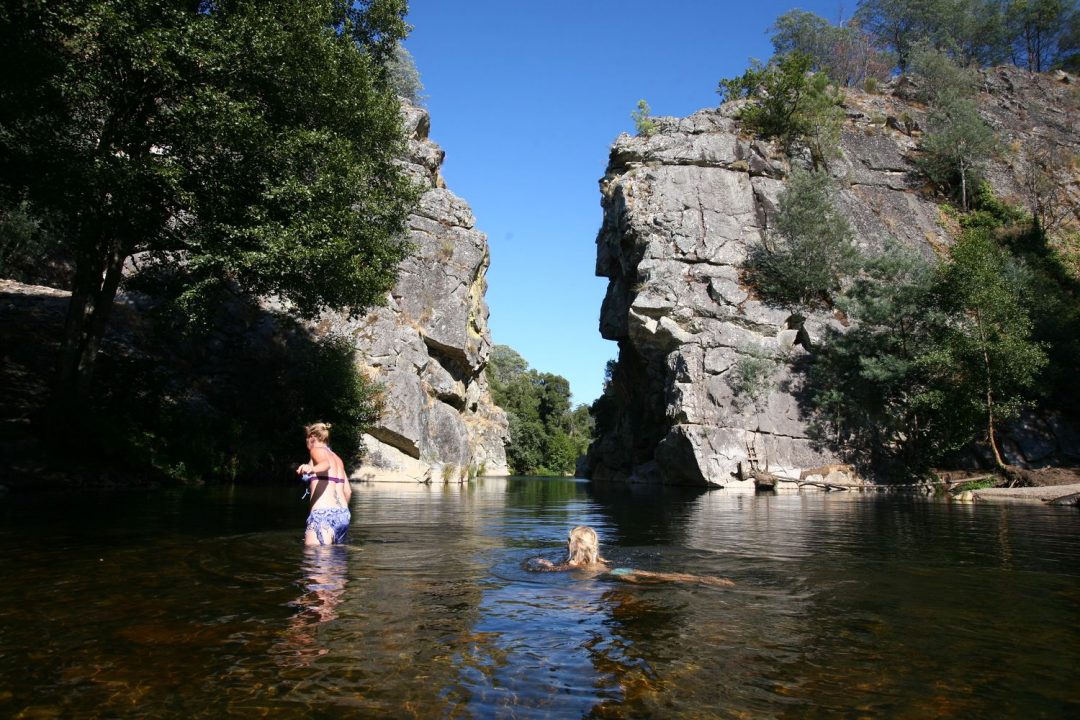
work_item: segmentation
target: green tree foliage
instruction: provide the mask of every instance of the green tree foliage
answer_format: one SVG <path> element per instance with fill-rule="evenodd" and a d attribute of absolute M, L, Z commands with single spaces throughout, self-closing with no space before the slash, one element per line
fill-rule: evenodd
<path fill-rule="evenodd" d="M 952 57 L 924 42 L 915 43 L 910 53 L 909 72 L 920 80 L 914 97 L 919 101 L 934 106 L 946 103 L 953 99 L 973 99 L 978 93 L 978 76 L 971 68 L 959 66 Z"/>
<path fill-rule="evenodd" d="M 517 475 L 560 475 L 573 473 L 577 460 L 586 450 L 591 437 L 592 421 L 586 405 L 571 410 L 569 382 L 563 377 L 530 369 L 526 361 L 513 348 L 496 344 L 490 356 L 487 369 L 493 400 L 508 413 L 510 439 L 506 448 L 508 462 Z"/>
<path fill-rule="evenodd" d="M 43 278 L 42 266 L 50 256 L 55 254 L 58 243 L 47 218 L 42 217 L 30 203 L 25 199 L 10 207 L 0 209 L 0 276 L 33 283 Z"/>
<path fill-rule="evenodd" d="M 853 233 L 845 217 L 836 210 L 832 197 L 832 180 L 826 172 L 796 169 L 790 176 L 786 187 L 779 197 L 779 209 L 772 228 L 771 239 L 751 252 L 745 266 L 746 277 L 761 296 L 770 302 L 783 305 L 812 307 L 827 305 L 840 288 L 842 279 L 855 269 L 857 254 L 853 245 Z"/>
<path fill-rule="evenodd" d="M 635 110 L 631 112 L 631 116 L 634 122 L 635 128 L 638 135 L 646 137 L 653 135 L 658 128 L 656 121 L 651 116 L 651 109 L 646 100 L 640 99 Z"/>
<path fill-rule="evenodd" d="M 1065 70 L 1074 74 L 1080 74 L 1080 10 L 1075 9 L 1070 13 L 1067 27 L 1058 44 L 1059 52 L 1054 64 L 1058 68 Z"/>
<path fill-rule="evenodd" d="M 1010 266 L 1011 259 L 986 231 L 967 231 L 951 251 L 951 261 L 942 267 L 940 294 L 942 305 L 952 316 L 949 330 L 923 360 L 938 381 L 942 402 L 937 409 L 952 414 L 981 417 L 985 436 L 999 467 L 1005 467 L 997 442 L 997 433 L 1001 423 L 1017 416 L 1046 361 L 1044 349 L 1032 340 L 1032 324 L 1022 301 L 1022 285 Z"/>
<path fill-rule="evenodd" d="M 617 402 L 615 398 L 615 387 L 613 380 L 618 367 L 616 359 L 609 359 L 605 366 L 605 374 L 602 394 L 596 398 L 589 408 L 589 413 L 592 419 L 592 432 L 593 438 L 599 438 L 607 434 L 616 427 L 617 415 Z"/>
<path fill-rule="evenodd" d="M 1033 216 L 996 198 L 987 184 L 983 182 L 975 196 L 976 211 L 960 218 L 966 232 L 977 232 L 993 238 L 1012 257 L 1009 266 L 1012 280 L 1021 286 L 1020 297 L 1023 308 L 1033 323 L 1032 338 L 1046 349 L 1049 361 L 1041 376 L 1038 395 L 1044 405 L 1075 415 L 1080 407 L 1080 386 L 1074 380 L 1080 373 L 1080 272 L 1068 261 L 1067 242 L 1055 242 L 1048 235 L 1037 215 Z"/>
<path fill-rule="evenodd" d="M 84 397 L 126 260 L 137 253 L 143 261 L 182 266 L 186 279 L 177 301 L 191 313 L 228 293 L 277 295 L 308 316 L 327 306 L 361 310 L 382 299 L 407 248 L 400 238 L 416 193 L 395 162 L 403 147 L 397 100 L 387 80 L 386 64 L 406 30 L 404 0 L 373 0 L 358 4 L 318 0 L 278 2 L 272 12 L 252 0 L 177 3 L 166 0 L 77 0 L 63 4 L 32 0 L 0 9 L 0 57 L 8 78 L 0 88 L 0 207 L 15 208 L 25 201 L 50 218 L 57 233 L 70 245 L 75 267 L 57 398 Z"/>
<path fill-rule="evenodd" d="M 1007 3 L 1005 21 L 1011 56 L 1016 64 L 1035 72 L 1040 72 L 1055 66 L 1072 67 L 1080 47 L 1076 43 L 1076 36 L 1080 23 L 1080 13 L 1074 0 L 1013 0 Z"/>
<path fill-rule="evenodd" d="M 948 320 L 934 303 L 935 271 L 932 263 L 912 252 L 894 244 L 883 256 L 866 261 L 863 269 L 837 303 L 853 323 L 846 332 L 830 331 L 815 354 L 807 387 L 814 435 L 858 464 L 886 475 L 920 474 L 950 450 L 970 440 L 970 423 L 954 425 L 931 407 L 937 403 L 931 379 L 919 360 Z"/>
<path fill-rule="evenodd" d="M 735 404 L 741 408 L 757 405 L 766 399 L 773 386 L 773 377 L 779 365 L 779 361 L 762 348 L 748 347 L 740 347 L 738 357 L 728 375 L 728 383 L 733 392 Z"/>
<path fill-rule="evenodd" d="M 929 179 L 943 187 L 951 189 L 958 194 L 964 210 L 968 210 L 972 189 L 981 178 L 981 171 L 996 146 L 996 137 L 993 131 L 981 118 L 973 101 L 957 98 L 932 110 L 927 117 L 927 131 L 920 146 L 923 154 L 916 163 Z"/>
<path fill-rule="evenodd" d="M 382 389 L 365 380 L 356 370 L 354 346 L 348 338 L 333 336 L 313 338 L 301 324 L 284 315 L 269 315 L 255 304 L 232 301 L 209 318 L 206 326 L 178 334 L 172 329 L 184 318 L 161 319 L 145 332 L 138 353 L 109 353 L 102 358 L 92 396 L 96 421 L 83 427 L 75 440 L 53 450 L 51 463 L 81 468 L 98 464 L 111 473 L 119 468 L 145 478 L 160 474 L 179 482 L 279 482 L 291 479 L 298 460 L 304 457 L 302 425 L 319 420 L 333 423 L 332 445 L 351 465 L 362 451 L 361 434 L 378 418 Z"/>
<path fill-rule="evenodd" d="M 815 165 L 821 165 L 838 152 L 840 127 L 843 121 L 843 94 L 824 73 L 811 73 L 812 59 L 802 52 L 793 52 L 775 58 L 767 66 L 753 60 L 751 68 L 739 77 L 720 81 L 718 91 L 724 101 L 745 98 L 750 101 L 740 110 L 739 117 L 748 130 L 764 138 L 779 138 L 789 151 L 800 146 L 808 148 Z"/>
<path fill-rule="evenodd" d="M 870 80 L 885 80 L 895 63 L 893 58 L 879 51 L 874 45 L 872 39 L 855 24 L 836 26 L 814 13 L 798 9 L 793 9 L 779 16 L 770 30 L 774 51 L 777 56 L 800 53 L 810 58 L 812 71 L 825 73 L 837 84 L 843 86 L 859 86 Z"/>
<path fill-rule="evenodd" d="M 958 194 L 962 208 L 966 211 L 969 207 L 973 191 L 977 187 L 982 169 L 996 147 L 996 137 L 994 132 L 979 115 L 975 99 L 975 82 L 971 73 L 958 67 L 945 54 L 921 44 L 911 54 L 912 68 L 922 79 L 923 86 L 922 95 L 929 104 L 926 123 L 927 131 L 921 143 L 922 156 L 917 160 L 918 167 L 933 182 L 939 186 Z"/>
<path fill-rule="evenodd" d="M 1054 67 L 1075 67 L 1079 47 L 1077 33 L 1080 29 L 1080 16 L 1076 0 L 860 0 L 854 19 L 879 41 L 895 53 L 900 71 L 905 72 L 909 66 L 910 54 L 919 43 L 928 43 L 931 47 L 948 54 L 961 65 L 992 65 L 1007 60 L 1033 71 L 1042 71 Z"/>
<path fill-rule="evenodd" d="M 415 105 L 422 106 L 427 98 L 423 93 L 424 87 L 413 56 L 400 42 L 396 45 L 393 57 L 389 61 L 388 67 L 391 86 L 397 94 Z"/>
<path fill-rule="evenodd" d="M 860 0 L 855 15 L 855 20 L 896 55 L 898 67 L 902 73 L 908 68 L 911 53 L 919 42 L 926 42 L 937 49 L 948 52 L 962 64 L 976 63 L 985 65 L 999 62 L 1005 57 L 1004 20 L 1000 2 L 996 0 Z"/>
<path fill-rule="evenodd" d="M 1032 278 L 1027 259 L 1001 242 L 1019 219 L 1016 212 L 982 194 L 978 211 L 963 217 L 964 234 L 951 249 L 948 258 L 934 266 L 909 253 L 896 250 L 868 262 L 839 303 L 854 323 L 849 332 L 831 334 L 813 361 L 807 398 L 818 437 L 858 461 L 887 473 L 922 472 L 949 453 L 980 437 L 985 440 L 999 466 L 1005 467 L 996 438 L 1001 426 L 1037 397 L 1046 364 L 1047 335 L 1032 320 Z M 1041 276 L 1044 296 L 1057 297 L 1076 291 Z"/>

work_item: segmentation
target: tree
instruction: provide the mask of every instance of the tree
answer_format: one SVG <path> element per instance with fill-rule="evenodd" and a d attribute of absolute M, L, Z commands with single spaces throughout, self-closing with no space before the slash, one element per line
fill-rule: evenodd
<path fill-rule="evenodd" d="M 806 171 L 797 169 L 791 174 L 787 186 L 779 198 L 779 209 L 772 228 L 772 239 L 751 252 L 745 267 L 748 279 L 758 292 L 771 302 L 796 306 L 825 306 L 839 289 L 841 282 L 855 267 L 856 252 L 852 243 L 853 234 L 846 218 L 837 211 L 831 197 L 833 181 L 824 171 Z"/>
<path fill-rule="evenodd" d="M 858 86 L 869 78 L 886 79 L 893 64 L 892 59 L 877 49 L 868 35 L 862 32 L 857 23 L 850 23 L 844 26 L 835 26 L 816 14 L 798 9 L 794 9 L 778 17 L 770 29 L 775 55 L 780 56 L 795 52 L 804 54 L 811 59 L 810 69 L 815 72 L 822 72 L 828 75 L 834 83 L 843 86 Z"/>
<path fill-rule="evenodd" d="M 1058 56 L 1055 61 L 1055 67 L 1076 74 L 1080 73 L 1080 10 L 1075 9 L 1070 13 L 1068 24 L 1058 44 Z"/>
<path fill-rule="evenodd" d="M 897 248 L 867 262 L 838 304 L 853 322 L 847 333 L 831 332 L 813 358 L 804 400 L 817 438 L 859 463 L 892 474 L 921 474 L 948 452 L 957 450 L 982 434 L 999 468 L 1006 468 L 997 438 L 999 428 L 1035 396 L 1035 384 L 1047 361 L 1043 343 L 1034 338 L 1034 328 L 1025 301 L 1027 279 L 1019 263 L 993 238 L 1002 228 L 1000 221 L 975 215 L 946 260 L 934 266 L 910 252 Z"/>
<path fill-rule="evenodd" d="M 823 72 L 830 64 L 834 26 L 825 19 L 814 13 L 796 8 L 780 15 L 769 29 L 775 55 L 785 55 L 795 52 L 801 53 L 811 60 L 810 70 Z"/>
<path fill-rule="evenodd" d="M 510 423 L 509 432 L 510 437 L 506 447 L 508 463 L 517 474 L 568 474 L 573 472 L 577 458 L 585 452 L 590 437 L 591 419 L 584 405 L 571 412 L 569 382 L 561 376 L 530 369 L 526 361 L 513 349 L 504 345 L 495 345 L 490 356 L 487 369 L 493 400 L 508 413 Z"/>
<path fill-rule="evenodd" d="M 1020 181 L 1032 220 L 1040 232 L 1053 233 L 1069 215 L 1070 211 L 1066 198 L 1066 178 L 1077 157 L 1070 149 L 1060 147 L 1046 138 L 1029 138 L 1022 147 L 1022 165 Z"/>
<path fill-rule="evenodd" d="M 896 54 L 898 67 L 902 73 L 908 66 L 910 49 L 914 42 L 926 36 L 927 30 L 931 23 L 927 0 L 859 0 L 855 17 L 866 30 L 877 37 Z"/>
<path fill-rule="evenodd" d="M 934 348 L 920 360 L 936 377 L 944 408 L 981 415 L 987 441 L 999 468 L 1006 468 L 997 440 L 1000 423 L 1017 416 L 1047 359 L 1043 347 L 1032 339 L 1032 324 L 1022 301 L 1022 286 L 1007 254 L 997 245 L 989 232 L 976 230 L 967 232 L 952 248 L 950 261 L 942 267 L 938 293 L 940 305 L 950 311 L 953 319 Z"/>
<path fill-rule="evenodd" d="M 855 15 L 855 20 L 896 54 L 898 68 L 902 74 L 908 69 L 912 52 L 918 43 L 924 42 L 937 49 L 948 53 L 964 66 L 970 63 L 990 64 L 1000 61 L 1005 55 L 1004 22 L 998 0 L 860 0 Z"/>
<path fill-rule="evenodd" d="M 388 65 L 391 86 L 397 94 L 415 105 L 422 106 L 426 98 L 423 94 L 424 87 L 413 56 L 400 42 L 396 45 L 394 54 Z"/>
<path fill-rule="evenodd" d="M 493 391 L 497 392 L 496 387 L 506 387 L 519 377 L 527 373 L 529 367 L 527 361 L 508 345 L 495 344 L 490 354 L 486 370 L 493 387 Z"/>
<path fill-rule="evenodd" d="M 648 137 L 654 134 L 658 127 L 656 122 L 651 115 L 651 109 L 646 100 L 640 99 L 638 102 L 635 110 L 631 112 L 637 134 L 641 136 Z"/>
<path fill-rule="evenodd" d="M 908 71 L 920 80 L 915 95 L 916 100 L 934 106 L 938 106 L 954 98 L 973 99 L 978 93 L 978 77 L 974 71 L 966 67 L 961 67 L 952 57 L 924 42 L 917 42 L 910 52 Z"/>
<path fill-rule="evenodd" d="M 538 398 L 538 414 L 541 421 L 549 433 L 564 429 L 567 423 L 570 410 L 570 389 L 569 382 L 561 376 L 549 373 L 535 373 L 531 376 Z"/>
<path fill-rule="evenodd" d="M 953 98 L 928 112 L 927 120 L 927 132 L 921 144 L 922 155 L 916 163 L 930 180 L 942 186 L 958 191 L 963 210 L 968 211 L 972 192 L 980 177 L 981 170 L 996 146 L 996 137 L 993 130 L 981 119 L 974 101 L 962 98 Z"/>
<path fill-rule="evenodd" d="M 398 102 L 388 83 L 386 64 L 406 30 L 404 0 L 372 0 L 359 4 L 319 0 L 286 0 L 271 13 L 254 1 L 78 0 L 60 6 L 43 0 L 30 0 L 0 9 L 0 58 L 9 75 L 0 91 L 0 207 L 11 208 L 25 201 L 49 216 L 53 227 L 70 244 L 75 270 L 54 401 L 81 400 L 87 396 L 98 348 L 129 257 L 166 269 L 183 280 L 176 301 L 191 312 L 225 294 L 276 295 L 307 317 L 330 305 L 357 313 L 383 298 L 407 249 L 401 237 L 417 194 L 395 162 L 403 148 Z"/>
<path fill-rule="evenodd" d="M 927 132 L 921 144 L 922 155 L 916 163 L 929 179 L 938 185 L 959 192 L 962 209 L 967 212 L 973 191 L 977 186 L 981 169 L 996 146 L 996 135 L 979 115 L 975 99 L 976 87 L 972 73 L 959 67 L 943 53 L 927 46 L 919 45 L 911 52 L 912 68 L 923 80 L 921 96 L 930 106 L 927 115 Z"/>
<path fill-rule="evenodd" d="M 1007 5 L 1006 22 L 1014 62 L 1019 65 L 1023 63 L 1029 71 L 1038 72 L 1049 69 L 1054 63 L 1064 64 L 1076 48 L 1071 46 L 1071 34 L 1080 20 L 1075 0 L 1012 0 Z"/>
<path fill-rule="evenodd" d="M 751 68 L 739 77 L 720 81 L 718 91 L 724 101 L 743 98 L 751 100 L 739 111 L 739 118 L 747 129 L 764 138 L 778 138 L 789 151 L 801 144 L 809 150 L 816 167 L 838 153 L 840 127 L 843 121 L 843 93 L 830 83 L 828 76 L 823 73 L 811 74 L 812 58 L 801 51 L 776 57 L 767 66 L 753 60 Z"/>
<path fill-rule="evenodd" d="M 829 331 L 816 351 L 810 368 L 806 399 L 812 430 L 817 439 L 857 463 L 887 475 L 920 474 L 934 464 L 945 452 L 970 439 L 970 424 L 956 426 L 934 410 L 935 388 L 919 359 L 949 318 L 935 305 L 935 266 L 914 252 L 894 242 L 882 256 L 865 260 L 862 268 L 837 304 L 852 324 L 846 332 Z"/>

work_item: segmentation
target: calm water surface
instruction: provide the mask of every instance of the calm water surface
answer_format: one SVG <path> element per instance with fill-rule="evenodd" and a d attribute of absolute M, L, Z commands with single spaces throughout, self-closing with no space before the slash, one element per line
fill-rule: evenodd
<path fill-rule="evenodd" d="M 794 718 L 1060 718 L 1080 716 L 1080 514 L 1074 509 L 1024 505 L 964 505 L 922 498 L 840 493 L 750 495 L 594 487 L 580 481 L 484 478 L 466 486 L 354 485 L 352 541 L 346 546 L 307 551 L 299 542 L 306 512 L 298 487 L 116 491 L 0 499 L 0 717 L 49 717 Z M 558 559 L 568 528 L 581 522 L 598 528 L 606 556 L 618 566 L 729 576 L 734 589 L 691 584 L 637 585 L 568 573 L 529 573 L 522 563 L 535 555 Z"/>

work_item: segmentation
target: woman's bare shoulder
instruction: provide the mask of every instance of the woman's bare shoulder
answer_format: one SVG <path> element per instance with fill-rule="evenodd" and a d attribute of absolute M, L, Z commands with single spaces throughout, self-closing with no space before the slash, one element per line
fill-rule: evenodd
<path fill-rule="evenodd" d="M 554 563 L 544 558 L 532 558 L 525 562 L 526 569 L 537 572 L 560 572 L 572 570 L 596 574 L 608 571 L 608 566 L 602 562 L 589 565 L 565 563 Z"/>

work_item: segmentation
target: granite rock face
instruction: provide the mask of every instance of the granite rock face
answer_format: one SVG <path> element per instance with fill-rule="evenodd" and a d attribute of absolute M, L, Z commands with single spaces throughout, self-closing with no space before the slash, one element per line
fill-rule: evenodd
<path fill-rule="evenodd" d="M 824 312 L 806 314 L 761 303 L 741 280 L 740 269 L 750 250 L 766 238 L 793 161 L 772 145 L 740 133 L 735 102 L 681 119 L 658 118 L 658 132 L 648 137 L 621 135 L 612 146 L 607 172 L 600 182 L 604 219 L 597 238 L 597 275 L 610 278 L 600 315 L 601 336 L 619 343 L 619 356 L 609 392 L 608 427 L 591 448 L 581 470 L 596 480 L 733 485 L 738 468 L 752 455 L 772 472 L 797 479 L 805 469 L 841 462 L 812 444 L 796 399 L 803 377 L 793 370 L 829 327 L 843 331 L 843 319 Z M 912 169 L 924 109 L 904 100 L 901 81 L 874 95 L 848 90 L 840 156 L 828 167 L 839 188 L 837 204 L 850 221 L 861 251 L 880 252 L 890 236 L 930 257 L 950 243 L 956 231 Z M 1062 74 L 1035 76 L 1012 67 L 985 71 L 980 109 L 1006 147 L 985 173 L 1000 196 L 1023 204 L 1024 148 L 1042 141 L 1075 153 L 1080 143 L 1074 119 L 1078 102 L 1077 79 Z M 736 393 L 733 369 L 743 360 L 765 368 L 769 391 L 754 399 Z M 1074 170 L 1061 180 L 1074 220 L 1080 220 L 1080 184 Z"/>
<path fill-rule="evenodd" d="M 406 104 L 403 109 L 410 150 L 404 168 L 425 190 L 416 212 L 409 217 L 409 238 L 414 251 L 399 267 L 399 277 L 386 305 L 355 321 L 333 312 L 323 317 L 318 330 L 348 334 L 355 343 L 358 361 L 367 376 L 383 386 L 384 408 L 379 422 L 364 439 L 368 451 L 363 467 L 352 474 L 355 479 L 462 481 L 472 473 L 507 474 L 504 445 L 508 427 L 505 413 L 491 401 L 485 370 L 492 343 L 487 323 L 486 274 L 490 259 L 486 236 L 475 228 L 475 220 L 468 204 L 446 189 L 440 170 L 445 153 L 428 138 L 430 123 L 427 111 Z"/>

